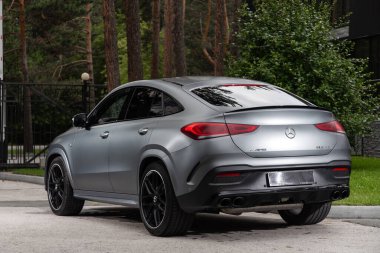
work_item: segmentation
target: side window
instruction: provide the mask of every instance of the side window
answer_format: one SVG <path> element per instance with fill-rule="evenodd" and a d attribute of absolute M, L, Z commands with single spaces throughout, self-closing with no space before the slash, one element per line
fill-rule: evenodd
<path fill-rule="evenodd" d="M 126 119 L 139 119 L 153 117 L 162 116 L 163 114 L 162 97 L 163 95 L 161 91 L 152 88 L 140 87 L 135 90 L 135 91 L 127 112 Z"/>
<path fill-rule="evenodd" d="M 131 89 L 127 88 L 114 94 L 101 104 L 99 109 L 97 111 L 94 116 L 90 119 L 92 124 L 102 124 L 111 122 L 115 122 L 119 120 L 123 120 L 124 118 L 125 113 L 127 105 L 128 98 L 129 98 L 131 93 Z"/>
<path fill-rule="evenodd" d="M 183 107 L 179 104 L 173 98 L 166 94 L 163 95 L 164 111 L 164 115 L 169 115 L 177 113 L 183 110 Z"/>

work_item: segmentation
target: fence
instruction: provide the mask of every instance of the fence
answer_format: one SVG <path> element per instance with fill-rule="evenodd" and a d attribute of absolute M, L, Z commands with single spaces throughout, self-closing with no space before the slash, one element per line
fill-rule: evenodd
<path fill-rule="evenodd" d="M 58 135 L 71 127 L 71 119 L 73 115 L 82 112 L 88 112 L 90 107 L 97 103 L 107 92 L 105 85 L 69 84 L 37 84 L 33 83 L 27 84 L 0 82 L 1 87 L 1 117 L 0 142 L 1 146 L 0 159 L 0 168 L 19 167 L 38 167 L 41 160 L 44 160 L 48 144 Z"/>

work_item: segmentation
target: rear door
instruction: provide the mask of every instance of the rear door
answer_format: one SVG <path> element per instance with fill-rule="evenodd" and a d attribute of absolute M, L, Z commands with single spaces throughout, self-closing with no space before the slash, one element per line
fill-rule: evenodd
<path fill-rule="evenodd" d="M 124 121 L 113 125 L 111 130 L 113 134 L 109 137 L 110 145 L 109 161 L 110 163 L 109 172 L 110 178 L 113 188 L 116 193 L 133 194 L 137 194 L 138 170 L 141 155 L 160 117 L 163 116 L 163 95 L 162 91 L 148 87 L 136 87 L 127 111 Z"/>

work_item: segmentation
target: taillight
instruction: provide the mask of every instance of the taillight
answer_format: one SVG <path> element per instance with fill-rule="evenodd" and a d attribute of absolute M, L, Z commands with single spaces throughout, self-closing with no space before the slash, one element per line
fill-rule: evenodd
<path fill-rule="evenodd" d="M 344 127 L 337 121 L 335 120 L 333 121 L 322 123 L 316 124 L 315 126 L 319 129 L 323 131 L 336 132 L 341 133 L 345 133 Z"/>
<path fill-rule="evenodd" d="M 255 131 L 259 127 L 254 125 L 236 124 L 215 123 L 213 122 L 195 122 L 197 123 L 192 123 L 185 126 L 181 128 L 181 132 L 190 137 L 197 140 L 209 138 L 213 138 L 231 135 L 235 135 L 240 134 L 247 133 Z"/>

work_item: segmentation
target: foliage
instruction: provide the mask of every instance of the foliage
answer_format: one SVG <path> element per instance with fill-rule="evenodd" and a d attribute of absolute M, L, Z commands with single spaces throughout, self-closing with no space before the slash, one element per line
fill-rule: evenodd
<path fill-rule="evenodd" d="M 366 72 L 366 60 L 350 58 L 350 53 L 352 49 L 352 43 L 345 41 L 339 41 L 333 38 L 331 32 L 333 28 L 329 21 L 331 8 L 325 4 L 321 4 L 314 0 L 308 3 L 302 0 L 287 0 L 283 1 L 271 0 L 258 2 L 254 14 L 245 6 L 241 9 L 239 24 L 240 30 L 236 37 L 237 45 L 240 50 L 240 56 L 236 58 L 230 57 L 227 62 L 229 69 L 229 75 L 255 79 L 265 81 L 277 85 L 305 98 L 317 105 L 333 111 L 337 118 L 342 122 L 351 138 L 356 134 L 363 134 L 368 123 L 377 117 L 379 99 L 372 96 L 374 88 L 367 82 L 369 76 Z"/>
<path fill-rule="evenodd" d="M 380 195 L 378 194 L 378 190 L 380 187 L 380 183 L 378 179 L 380 178 L 380 158 L 362 157 L 352 157 L 352 164 L 350 184 L 350 197 L 346 199 L 334 203 L 340 205 L 380 205 Z"/>

